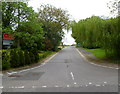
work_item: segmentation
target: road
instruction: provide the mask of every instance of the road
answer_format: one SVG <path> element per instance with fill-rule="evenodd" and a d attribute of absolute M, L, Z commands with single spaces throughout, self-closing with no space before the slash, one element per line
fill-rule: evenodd
<path fill-rule="evenodd" d="M 20 72 L 15 73 L 10 75 L 6 74 L 4 74 L 2 78 L 3 78 L 2 85 L 3 83 L 3 92 L 46 92 L 117 92 L 118 90 L 118 70 L 116 69 L 106 68 L 90 64 L 90 63 L 83 59 L 80 55 L 75 47 L 66 47 L 59 52 L 50 60 L 48 60 L 46 64 L 42 65 L 39 67 L 35 68 Z"/>

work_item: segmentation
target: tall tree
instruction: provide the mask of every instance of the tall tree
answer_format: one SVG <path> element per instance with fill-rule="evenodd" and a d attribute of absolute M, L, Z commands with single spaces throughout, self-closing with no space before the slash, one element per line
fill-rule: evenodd
<path fill-rule="evenodd" d="M 56 50 L 57 46 L 61 43 L 60 42 L 62 39 L 63 33 L 64 35 L 63 29 L 67 29 L 69 25 L 69 14 L 67 14 L 67 11 L 60 9 L 62 8 L 57 8 L 51 5 L 41 5 L 39 9 L 38 17 L 40 21 L 41 23 L 42 21 L 42 26 L 45 33 L 45 39 L 46 39 L 45 41 L 46 45 L 46 49 L 49 49 Z M 49 42 L 49 46 L 48 44 Z"/>
<path fill-rule="evenodd" d="M 13 29 L 14 29 L 18 26 L 20 22 L 24 22 L 31 21 L 32 20 L 34 15 L 33 16 L 34 12 L 31 7 L 28 7 L 26 3 L 20 2 L 2 2 L 2 28 L 4 33 L 4 29 L 8 28 L 12 30 Z"/>
<path fill-rule="evenodd" d="M 26 3 L 20 2 L 2 2 L 2 14 L 3 18 L 2 19 L 2 23 L 3 33 L 13 33 L 15 37 L 13 47 L 20 47 L 22 49 L 27 49 L 36 48 L 40 49 L 41 48 L 43 47 L 43 43 L 42 43 L 44 39 L 44 35 L 43 30 L 40 23 L 38 23 L 37 18 L 37 13 L 35 13 L 33 9 L 30 7 L 28 7 Z M 39 45 L 39 48 L 38 47 Z"/>

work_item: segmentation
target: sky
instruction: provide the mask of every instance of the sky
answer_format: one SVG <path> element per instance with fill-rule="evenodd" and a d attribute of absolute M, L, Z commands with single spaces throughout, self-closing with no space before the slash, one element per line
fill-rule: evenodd
<path fill-rule="evenodd" d="M 37 11 L 37 10 L 40 6 L 42 4 L 50 4 L 58 8 L 62 8 L 63 10 L 67 10 L 70 15 L 71 15 L 71 19 L 78 21 L 82 19 L 85 19 L 94 15 L 95 16 L 106 16 L 106 17 L 110 16 L 109 10 L 107 6 L 107 2 L 108 4 L 110 0 L 30 0 L 28 3 L 29 6 L 32 6 L 35 11 Z M 75 40 L 71 37 L 72 31 L 66 32 L 68 31 L 63 31 L 65 32 L 65 36 L 62 41 L 63 41 L 64 44 L 70 45 L 75 43 Z"/>

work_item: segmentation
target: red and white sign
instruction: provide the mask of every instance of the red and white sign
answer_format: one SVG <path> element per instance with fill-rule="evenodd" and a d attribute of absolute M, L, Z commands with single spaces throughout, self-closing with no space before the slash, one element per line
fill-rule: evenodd
<path fill-rule="evenodd" d="M 14 35 L 12 34 L 4 34 L 3 37 L 3 39 L 13 40 L 14 39 Z"/>

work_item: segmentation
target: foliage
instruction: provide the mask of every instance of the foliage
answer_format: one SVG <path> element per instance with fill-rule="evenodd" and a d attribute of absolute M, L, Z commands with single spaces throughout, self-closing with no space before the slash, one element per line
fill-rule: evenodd
<path fill-rule="evenodd" d="M 24 66 L 25 64 L 25 59 L 24 52 L 21 50 L 18 51 L 18 52 L 20 65 L 18 66 Z"/>
<path fill-rule="evenodd" d="M 28 65 L 32 63 L 31 60 L 30 55 L 29 57 L 29 53 L 26 49 L 24 53 L 25 58 L 25 62 L 27 66 Z"/>
<path fill-rule="evenodd" d="M 29 55 L 32 63 L 35 63 L 35 57 L 33 53 L 31 52 L 29 52 Z"/>
<path fill-rule="evenodd" d="M 56 50 L 62 39 L 63 34 L 64 34 L 62 30 L 63 29 L 65 28 L 68 29 L 69 23 L 69 18 L 67 12 L 61 9 L 58 9 L 50 5 L 41 6 L 39 13 L 35 13 L 34 10 L 25 3 L 21 2 L 2 2 L 2 33 L 13 34 L 14 34 L 15 39 L 13 41 L 13 46 L 12 44 L 10 51 L 9 49 L 9 54 L 7 53 L 3 53 L 4 58 L 3 61 L 3 69 L 16 68 L 22 66 L 29 65 L 37 62 L 51 53 L 52 52 L 46 52 L 42 53 L 42 56 L 39 56 L 38 50 Z M 42 11 L 42 7 L 44 7 L 43 9 Z M 49 19 L 49 23 L 48 21 Z"/>
<path fill-rule="evenodd" d="M 41 5 L 39 9 L 38 17 L 40 22 L 42 22 L 43 31 L 45 32 L 45 49 L 48 50 L 56 50 L 58 45 L 59 45 L 62 39 L 63 35 L 64 34 L 62 30 L 64 29 L 68 29 L 69 25 L 69 14 L 68 16 L 67 11 L 65 11 L 59 8 L 57 8 L 51 5 Z"/>
<path fill-rule="evenodd" d="M 43 44 L 44 36 L 43 38 L 44 34 L 43 31 L 41 27 L 41 26 L 40 22 L 39 24 L 37 20 L 37 15 L 31 7 L 28 7 L 26 3 L 20 2 L 2 2 L 2 24 L 3 34 L 5 33 L 9 34 L 10 33 L 14 34 L 15 38 L 14 40 L 14 44 L 12 48 L 18 48 L 18 47 L 22 49 L 22 50 L 27 49 L 33 49 L 31 48 L 35 47 L 39 49 L 41 49 L 45 46 Z"/>
<path fill-rule="evenodd" d="M 115 18 L 105 19 L 100 18 L 100 17 L 93 16 L 90 18 L 88 18 L 84 20 L 80 20 L 78 23 L 74 22 L 72 24 L 72 35 L 75 39 L 77 43 L 81 43 L 82 46 L 88 48 L 104 48 L 105 50 L 105 54 L 106 52 L 107 57 L 118 58 L 119 58 L 120 54 L 120 48 L 119 50 L 120 46 L 119 44 L 120 42 L 120 35 L 118 27 L 119 23 L 118 24 L 119 17 Z"/>
<path fill-rule="evenodd" d="M 15 37 L 14 46 L 21 47 L 21 49 L 30 49 L 34 47 L 37 48 L 39 46 L 43 46 L 42 43 L 44 39 L 43 35 L 44 35 L 43 31 L 40 25 L 36 23 L 32 22 L 27 22 L 25 23 L 21 23 L 19 26 L 16 30 L 17 33 L 15 33 Z M 38 49 L 40 49 L 39 47 Z M 42 50 L 42 47 L 41 48 Z"/>
<path fill-rule="evenodd" d="M 3 49 L 2 56 L 3 60 L 2 61 L 2 69 L 5 70 L 12 68 L 24 67 L 24 66 L 36 63 L 39 63 L 37 62 L 45 58 L 49 55 L 53 54 L 53 52 L 49 51 L 36 51 L 39 53 L 35 53 L 35 51 L 30 51 L 28 52 L 27 50 L 13 49 L 9 49 L 8 51 L 4 50 Z"/>
<path fill-rule="evenodd" d="M 2 69 L 4 70 L 9 69 L 11 65 L 10 64 L 10 58 L 9 54 L 5 51 L 2 51 Z"/>
<path fill-rule="evenodd" d="M 72 28 L 72 33 L 73 31 L 72 35 L 76 40 L 77 43 L 82 43 L 80 44 L 84 46 L 82 47 L 93 48 L 100 47 L 101 45 L 98 41 L 100 40 L 102 32 L 101 32 L 103 28 L 101 24 L 102 24 L 103 20 L 102 22 L 102 18 L 101 20 L 100 17 L 93 16 L 93 17 L 85 19 L 86 20 L 80 20 L 78 23 L 74 22 Z"/>
<path fill-rule="evenodd" d="M 12 49 L 10 52 L 10 61 L 11 67 L 15 68 L 20 66 L 20 61 L 18 60 L 20 60 L 18 52 L 16 49 Z"/>
<path fill-rule="evenodd" d="M 31 7 L 28 7 L 26 3 L 20 2 L 2 2 L 2 27 L 3 29 L 8 28 L 12 29 L 19 25 L 20 21 L 21 22 L 31 21 L 34 17 L 34 12 Z"/>

